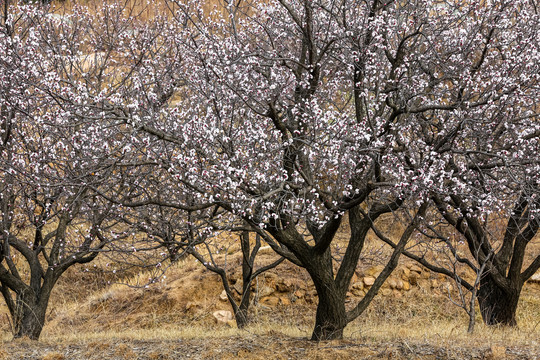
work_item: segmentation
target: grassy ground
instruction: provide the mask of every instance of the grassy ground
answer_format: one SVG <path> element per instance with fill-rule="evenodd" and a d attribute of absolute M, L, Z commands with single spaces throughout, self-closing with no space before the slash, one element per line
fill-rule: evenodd
<path fill-rule="evenodd" d="M 481 359 L 540 359 L 538 344 L 531 340 L 515 342 L 515 335 L 502 331 L 480 331 L 473 337 L 456 336 L 446 337 L 440 334 L 440 328 L 434 335 L 425 337 L 387 335 L 371 337 L 355 337 L 349 332 L 344 340 L 315 343 L 300 335 L 304 331 L 282 328 L 278 331 L 250 327 L 246 330 L 194 328 L 181 330 L 137 331 L 122 333 L 109 333 L 51 338 L 36 343 L 25 339 L 4 343 L 0 352 L 0 359 L 35 359 L 52 360 L 75 359 L 231 359 Z M 427 327 L 426 334 L 434 328 Z"/>
<path fill-rule="evenodd" d="M 463 311 L 451 304 L 446 295 L 427 288 L 415 287 L 399 296 L 378 296 L 367 312 L 347 327 L 344 341 L 315 343 L 308 340 L 312 328 L 316 301 L 298 300 L 287 306 L 280 305 L 271 307 L 258 303 L 251 307 L 252 324 L 244 331 L 213 321 L 212 312 L 217 309 L 229 309 L 229 304 L 218 299 L 222 288 L 216 276 L 205 272 L 201 266 L 189 260 L 172 268 L 164 282 L 147 288 L 130 288 L 124 285 L 106 283 L 113 279 L 110 274 L 97 271 L 88 273 L 76 268 L 60 281 L 52 300 L 47 323 L 39 342 L 22 339 L 12 341 L 7 322 L 1 325 L 0 359 L 40 359 L 44 360 L 87 359 L 364 359 L 540 359 L 540 285 L 527 284 L 519 308 L 519 329 L 484 327 L 478 317 L 476 332 L 471 335 L 466 333 L 467 319 Z M 310 292 L 307 275 L 290 264 L 286 264 L 276 271 L 283 278 L 295 279 L 306 283 L 306 292 Z M 132 283 L 139 275 L 126 280 Z M 4 313 L 0 318 L 7 319 Z"/>

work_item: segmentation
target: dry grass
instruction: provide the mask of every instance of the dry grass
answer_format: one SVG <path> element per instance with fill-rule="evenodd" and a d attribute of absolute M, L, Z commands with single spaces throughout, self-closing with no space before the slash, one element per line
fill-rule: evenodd
<path fill-rule="evenodd" d="M 175 359 L 191 357 L 206 359 L 247 358 L 259 359 L 270 358 L 312 359 L 339 358 L 408 358 L 431 359 L 493 358 L 493 350 L 502 351 L 508 359 L 534 359 L 539 348 L 540 328 L 538 317 L 540 306 L 540 287 L 535 284 L 527 284 L 519 306 L 519 329 L 485 327 L 478 318 L 476 332 L 471 335 L 466 333 L 467 319 L 463 311 L 451 304 L 446 297 L 423 288 L 414 288 L 400 297 L 378 296 L 366 313 L 346 328 L 344 341 L 317 344 L 307 341 L 313 326 L 315 302 L 299 301 L 290 306 L 265 307 L 259 304 L 251 307 L 252 323 L 245 331 L 216 323 L 210 314 L 216 309 L 229 309 L 228 303 L 217 300 L 222 287 L 217 276 L 205 272 L 201 265 L 188 259 L 171 268 L 165 281 L 147 288 L 132 288 L 118 284 L 108 285 L 98 281 L 99 273 L 72 272 L 59 285 L 63 292 L 69 289 L 75 294 L 56 294 L 51 307 L 50 317 L 39 344 L 26 340 L 9 341 L 11 335 L 5 330 L 2 335 L 4 358 L 39 359 L 95 359 Z M 275 272 L 282 277 L 309 282 L 307 275 L 290 264 L 286 264 Z M 139 274 L 126 280 L 133 285 L 144 278 L 146 274 Z M 81 278 L 75 291 L 68 286 L 77 276 Z M 237 255 L 228 255 L 232 265 Z M 267 252 L 262 258 L 274 256 Z M 81 284 L 91 284 L 88 290 Z"/>

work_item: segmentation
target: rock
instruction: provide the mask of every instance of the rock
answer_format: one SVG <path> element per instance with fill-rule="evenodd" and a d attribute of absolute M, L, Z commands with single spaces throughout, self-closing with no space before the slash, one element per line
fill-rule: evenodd
<path fill-rule="evenodd" d="M 272 296 L 266 296 L 268 297 L 261 298 L 259 302 L 264 305 L 272 307 L 274 307 L 278 305 L 280 300 L 279 298 Z"/>
<path fill-rule="evenodd" d="M 396 279 L 392 278 L 391 277 L 388 281 L 388 284 L 391 289 L 395 289 L 397 287 L 397 283 Z"/>
<path fill-rule="evenodd" d="M 382 271 L 384 268 L 385 267 L 381 265 L 371 266 L 368 270 L 364 273 L 370 277 L 373 277 L 379 275 Z"/>
<path fill-rule="evenodd" d="M 401 292 L 398 290 L 393 290 L 392 293 L 393 297 L 397 298 L 401 298 L 403 296 Z"/>
<path fill-rule="evenodd" d="M 402 273 L 401 278 L 404 280 L 408 280 L 408 279 L 410 275 L 410 270 L 407 268 L 405 267 L 401 269 L 401 275 Z"/>
<path fill-rule="evenodd" d="M 219 296 L 220 300 L 223 301 L 227 301 L 228 299 L 228 298 L 227 294 L 225 290 L 223 290 L 221 294 Z"/>
<path fill-rule="evenodd" d="M 360 281 L 358 282 L 353 283 L 352 287 L 351 288 L 355 290 L 363 290 L 364 288 L 364 283 Z"/>
<path fill-rule="evenodd" d="M 415 264 L 412 264 L 409 269 L 410 269 L 411 272 L 415 272 L 419 274 L 423 273 L 422 272 L 422 268 Z"/>
<path fill-rule="evenodd" d="M 305 291 L 300 289 L 298 290 L 296 290 L 293 294 L 295 297 L 299 299 L 304 297 L 305 295 Z"/>
<path fill-rule="evenodd" d="M 282 292 L 288 292 L 292 291 L 293 285 L 291 280 L 287 279 L 285 280 L 280 280 L 280 281 L 276 283 L 276 287 L 277 291 Z"/>
<path fill-rule="evenodd" d="M 272 248 L 269 246 L 264 246 L 260 248 L 258 252 L 260 254 L 272 254 L 273 252 Z"/>
<path fill-rule="evenodd" d="M 279 300 L 281 305 L 286 306 L 290 306 L 291 304 L 291 302 L 289 298 L 287 297 L 280 297 Z"/>
<path fill-rule="evenodd" d="M 396 282 L 396 287 L 394 287 L 398 290 L 402 290 L 404 286 L 404 284 L 403 280 L 399 279 Z"/>
<path fill-rule="evenodd" d="M 365 291 L 362 289 L 352 289 L 352 294 L 357 297 L 361 297 L 365 296 Z"/>
<path fill-rule="evenodd" d="M 535 273 L 533 276 L 532 274 L 531 278 L 527 281 L 535 283 L 540 283 L 540 272 L 539 273 Z"/>
<path fill-rule="evenodd" d="M 264 276 L 267 280 L 276 280 L 278 279 L 278 275 L 272 272 L 266 272 L 265 271 Z"/>
<path fill-rule="evenodd" d="M 275 291 L 275 289 L 269 286 L 264 285 L 258 289 L 258 294 L 260 298 L 266 297 L 274 293 Z"/>
<path fill-rule="evenodd" d="M 229 321 L 233 320 L 233 316 L 231 312 L 226 310 L 218 310 L 213 313 L 214 318 L 215 318 L 218 323 L 223 323 L 227 324 Z"/>
<path fill-rule="evenodd" d="M 438 288 L 439 286 L 439 282 L 437 280 L 433 279 L 431 281 L 431 287 L 434 288 Z"/>
<path fill-rule="evenodd" d="M 405 291 L 409 291 L 411 287 L 411 284 L 409 282 L 405 281 L 403 283 L 403 290 Z"/>
<path fill-rule="evenodd" d="M 372 286 L 374 284 L 375 280 L 376 279 L 372 276 L 367 276 L 363 278 L 363 281 L 366 286 Z"/>
<path fill-rule="evenodd" d="M 384 289 L 381 292 L 382 295 L 384 296 L 388 296 L 392 294 L 392 290 L 388 288 Z"/>
<path fill-rule="evenodd" d="M 241 281 L 237 281 L 234 285 L 233 287 L 234 291 L 236 291 L 238 295 L 242 295 L 243 291 L 243 286 Z"/>
<path fill-rule="evenodd" d="M 408 280 L 411 285 L 417 285 L 418 283 L 418 279 L 419 277 L 417 273 L 411 273 Z"/>

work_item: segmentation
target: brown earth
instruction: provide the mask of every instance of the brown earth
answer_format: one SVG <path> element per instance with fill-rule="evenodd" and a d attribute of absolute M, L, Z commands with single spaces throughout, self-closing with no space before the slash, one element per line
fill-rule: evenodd
<path fill-rule="evenodd" d="M 477 332 L 472 335 L 466 334 L 467 319 L 464 312 L 449 301 L 449 293 L 456 300 L 455 284 L 412 263 L 403 262 L 389 279 L 366 313 L 347 327 L 344 341 L 315 343 L 307 340 L 311 331 L 317 299 L 316 292 L 305 271 L 287 262 L 259 277 L 253 284 L 253 297 L 250 311 L 251 323 L 246 330 L 235 329 L 234 321 L 220 324 L 212 314 L 216 311 L 231 311 L 230 305 L 222 296 L 222 286 L 217 275 L 207 272 L 202 265 L 188 258 L 169 269 L 161 282 L 147 286 L 128 286 L 115 283 L 142 284 L 149 275 L 145 273 L 121 277 L 99 267 L 92 269 L 79 268 L 70 270 L 55 289 L 46 324 L 40 342 L 25 340 L 11 341 L 5 305 L 0 305 L 0 329 L 3 340 L 0 344 L 0 359 L 38 359 L 42 360 L 89 359 L 332 359 L 540 359 L 539 329 L 540 285 L 534 281 L 526 285 L 519 308 L 519 329 L 497 329 L 484 327 L 477 315 Z M 352 307 L 362 297 L 383 267 L 365 259 L 357 269 L 348 296 L 347 305 Z M 240 255 L 233 252 L 227 256 L 231 286 L 238 289 Z M 259 267 L 276 258 L 271 251 L 263 251 L 258 260 Z"/>

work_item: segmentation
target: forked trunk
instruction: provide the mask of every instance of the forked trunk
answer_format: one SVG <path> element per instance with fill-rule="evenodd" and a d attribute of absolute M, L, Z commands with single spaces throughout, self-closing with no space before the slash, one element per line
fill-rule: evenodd
<path fill-rule="evenodd" d="M 517 326 L 516 313 L 520 292 L 521 289 L 508 292 L 501 288 L 488 276 L 487 276 L 480 280 L 480 285 L 478 293 L 478 301 L 483 320 L 486 325 L 498 325 Z"/>

